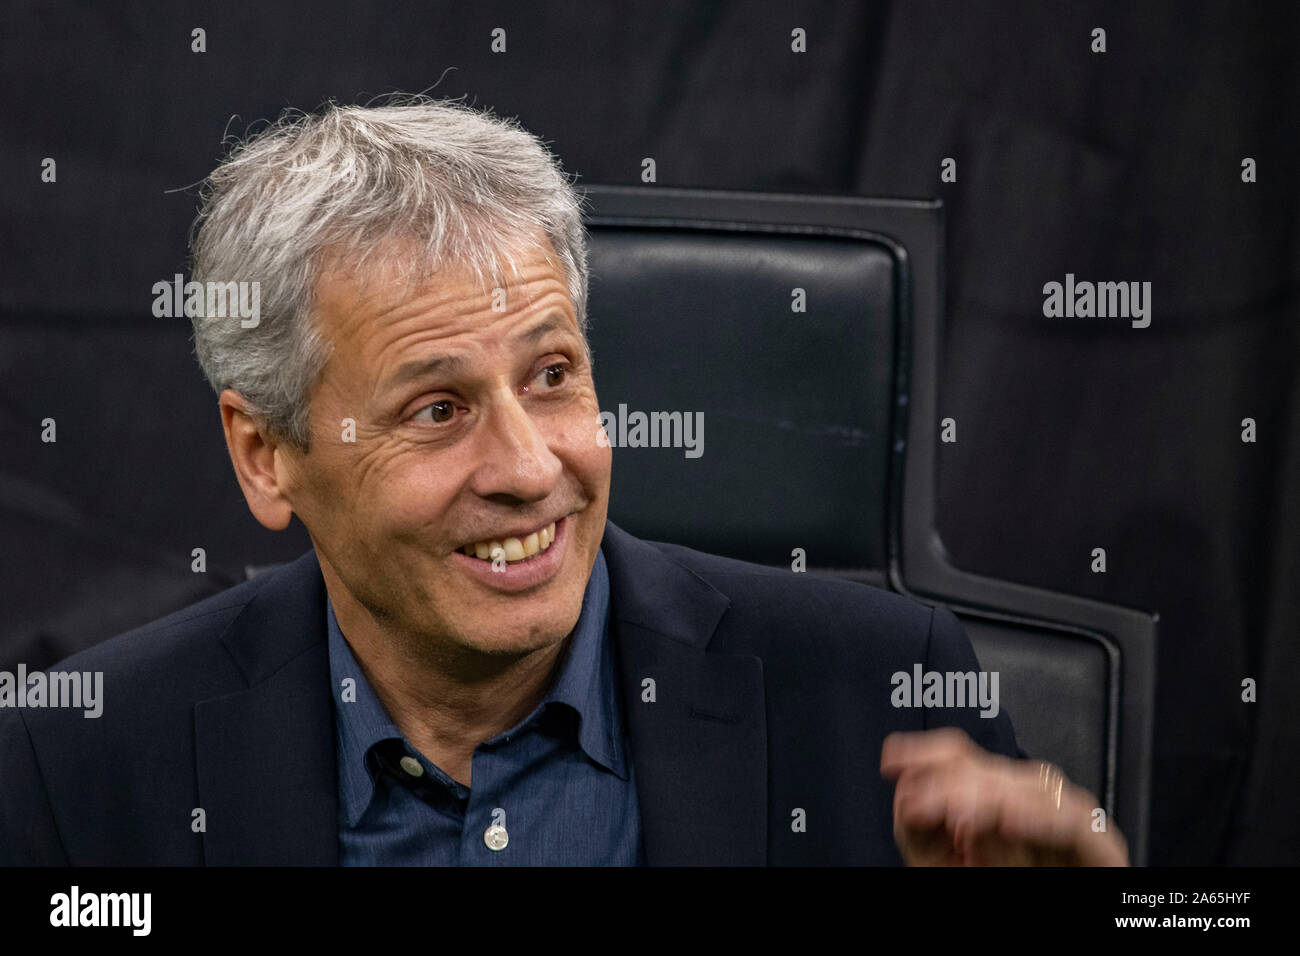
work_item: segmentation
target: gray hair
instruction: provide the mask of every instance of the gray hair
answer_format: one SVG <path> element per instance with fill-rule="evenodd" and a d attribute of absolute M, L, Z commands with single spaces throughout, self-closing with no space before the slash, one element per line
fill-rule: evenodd
<path fill-rule="evenodd" d="M 224 318 L 192 316 L 196 356 L 213 390 L 236 389 L 272 435 L 305 453 L 310 446 L 308 395 L 329 357 L 329 348 L 311 319 L 316 281 L 326 261 L 344 261 L 360 274 L 372 255 L 390 253 L 393 241 L 404 242 L 399 271 L 412 282 L 447 267 L 467 269 L 486 288 L 500 286 L 502 260 L 518 275 L 514 251 L 541 247 L 540 234 L 549 240 L 565 277 L 578 322 L 585 338 L 588 264 L 580 198 L 546 145 L 515 122 L 448 100 L 436 101 L 424 96 L 398 96 L 374 107 L 327 105 L 316 115 L 287 110 L 264 130 L 235 146 L 202 186 L 200 211 L 191 231 L 191 279 L 200 282 L 258 281 L 261 320 L 251 329 Z"/>

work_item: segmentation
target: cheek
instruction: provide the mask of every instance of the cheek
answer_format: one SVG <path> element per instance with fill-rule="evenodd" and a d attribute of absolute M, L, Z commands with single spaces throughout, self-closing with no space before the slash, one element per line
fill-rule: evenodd
<path fill-rule="evenodd" d="M 355 491 L 361 500 L 360 507 L 369 512 L 368 523 L 386 536 L 401 538 L 406 536 L 426 540 L 430 530 L 441 531 L 458 487 L 457 482 L 450 479 L 451 467 L 440 462 L 435 466 L 430 459 L 413 454 L 406 460 L 393 462 L 381 472 L 373 473 L 370 481 Z"/>
<path fill-rule="evenodd" d="M 557 450 L 565 461 L 567 466 L 587 488 L 596 487 L 607 483 L 612 463 L 612 450 L 607 441 L 601 441 L 604 434 L 596 411 L 587 412 L 585 407 L 581 415 L 576 415 L 568 422 L 558 438 Z"/>
<path fill-rule="evenodd" d="M 349 522 L 350 502 L 354 499 L 348 484 L 350 463 L 333 448 L 325 448 L 318 440 L 310 454 L 295 470 L 290 499 L 295 514 L 314 534 L 332 537 L 332 529 Z"/>
<path fill-rule="evenodd" d="M 334 443 L 322 449 L 311 479 L 312 516 L 318 524 L 334 529 L 334 537 L 345 536 L 357 543 L 389 541 L 403 537 L 404 531 L 416 531 L 442 507 L 441 482 L 438 470 L 424 464 L 420 455 L 407 449 L 359 441 L 355 443 Z"/>
<path fill-rule="evenodd" d="M 590 467 L 592 475 L 603 485 L 607 485 L 609 481 L 612 467 L 612 447 L 597 445 L 591 453 Z"/>

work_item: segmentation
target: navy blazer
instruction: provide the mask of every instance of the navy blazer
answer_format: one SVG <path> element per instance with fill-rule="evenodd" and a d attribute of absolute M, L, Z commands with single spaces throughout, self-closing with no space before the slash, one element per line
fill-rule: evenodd
<path fill-rule="evenodd" d="M 610 572 L 612 637 L 636 779 L 648 865 L 901 864 L 892 831 L 893 784 L 879 775 L 882 740 L 892 731 L 958 725 L 985 749 L 1021 758 L 1007 712 L 983 719 L 975 708 L 931 709 L 892 706 L 891 675 L 898 671 L 979 671 L 971 646 L 953 613 L 869 586 L 754 565 L 669 544 L 645 542 L 608 523 L 602 544 Z M 311 550 L 292 563 L 69 658 L 53 670 L 103 671 L 103 714 L 88 720 L 79 709 L 0 709 L 0 863 L 62 865 L 338 864 L 334 715 L 327 654 L 324 582 Z"/>

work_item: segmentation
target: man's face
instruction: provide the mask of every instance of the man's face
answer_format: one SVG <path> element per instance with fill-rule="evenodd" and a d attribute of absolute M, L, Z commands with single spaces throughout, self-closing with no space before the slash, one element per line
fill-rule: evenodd
<path fill-rule="evenodd" d="M 363 284 L 349 271 L 327 270 L 317 285 L 317 325 L 334 350 L 311 396 L 312 446 L 308 456 L 290 456 L 289 501 L 311 534 L 338 616 L 351 598 L 391 633 L 428 650 L 462 656 L 465 650 L 515 656 L 558 642 L 572 630 L 601 540 L 607 513 L 611 451 L 597 440 L 599 409 L 590 367 L 563 274 L 538 250 L 520 257 L 519 275 L 496 297 L 459 272 L 442 274 L 415 289 L 376 273 Z M 344 440 L 347 418 L 355 421 L 355 442 Z"/>

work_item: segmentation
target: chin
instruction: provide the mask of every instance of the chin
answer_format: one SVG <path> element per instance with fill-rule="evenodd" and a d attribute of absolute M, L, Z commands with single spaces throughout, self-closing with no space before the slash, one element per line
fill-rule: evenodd
<path fill-rule="evenodd" d="M 480 654 L 491 656 L 520 657 L 555 644 L 568 635 L 568 631 L 557 632 L 549 630 L 531 629 L 521 632 L 504 633 L 488 629 L 464 640 L 465 646 Z"/>
<path fill-rule="evenodd" d="M 581 593 L 571 609 L 558 609 L 542 615 L 529 615 L 527 619 L 503 624 L 499 621 L 484 621 L 480 625 L 467 629 L 465 643 L 477 651 L 488 654 L 523 655 L 553 645 L 567 637 L 577 623 L 581 610 Z"/>

